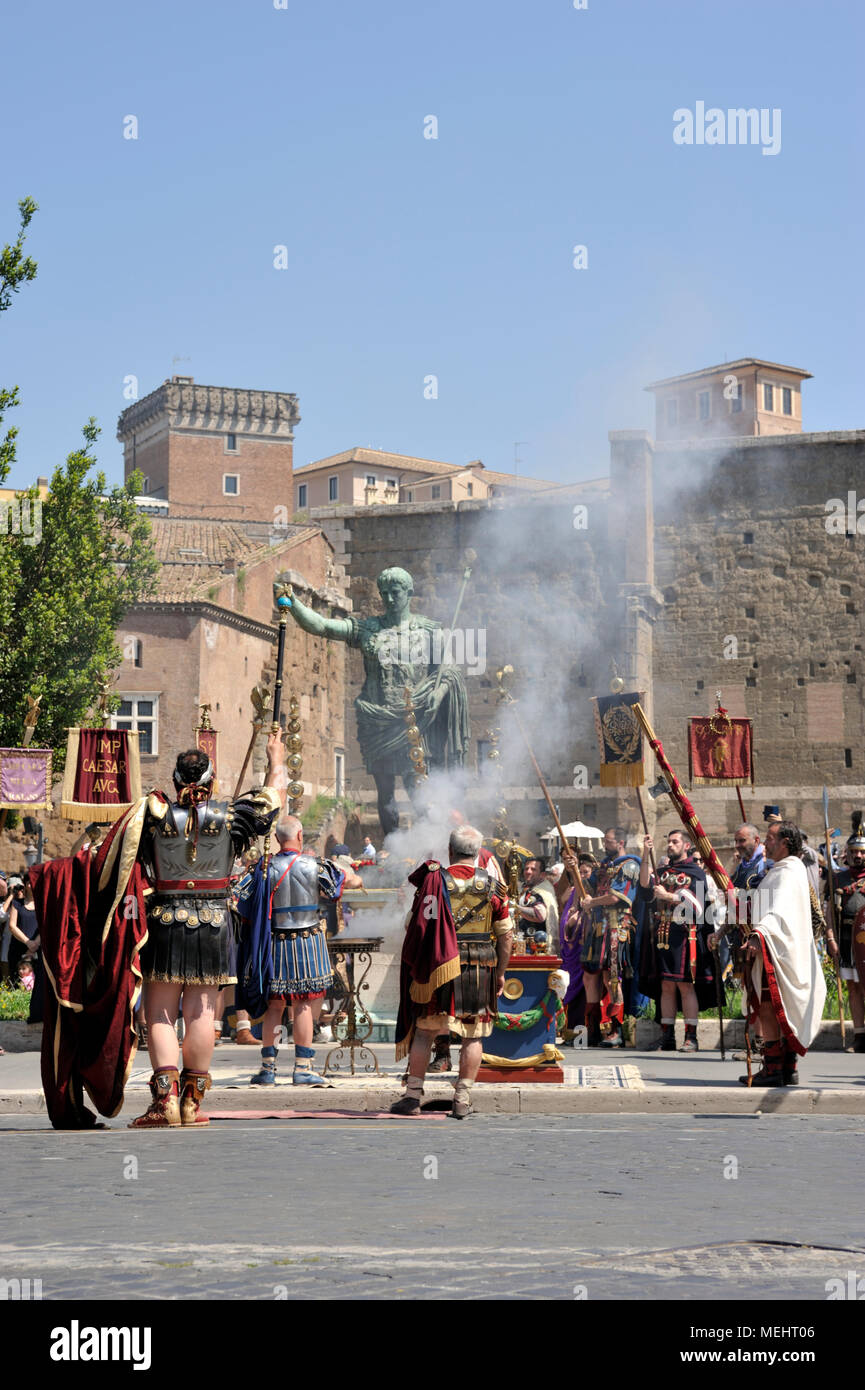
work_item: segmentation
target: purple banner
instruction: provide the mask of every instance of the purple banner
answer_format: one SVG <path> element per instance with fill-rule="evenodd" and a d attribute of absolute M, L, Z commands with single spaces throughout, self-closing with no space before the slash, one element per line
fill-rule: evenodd
<path fill-rule="evenodd" d="M 1 748 L 0 753 L 0 809 L 26 810 L 31 809 L 48 809 L 51 805 L 51 784 L 52 750 L 39 748 Z"/>

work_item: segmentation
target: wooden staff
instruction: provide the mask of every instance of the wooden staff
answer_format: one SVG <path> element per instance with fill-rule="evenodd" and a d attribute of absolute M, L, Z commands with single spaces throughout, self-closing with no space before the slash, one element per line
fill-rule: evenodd
<path fill-rule="evenodd" d="M 266 688 L 255 686 L 250 694 L 256 713 L 252 722 L 252 733 L 240 773 L 233 794 L 232 800 L 237 799 L 240 793 L 244 777 L 253 752 L 256 740 L 266 719 L 265 706 Z"/>
<path fill-rule="evenodd" d="M 649 838 L 649 831 L 641 789 L 638 785 L 635 789 L 640 813 L 643 825 L 645 836 Z M 653 848 L 650 848 L 649 853 L 653 872 L 657 877 L 657 868 Z"/>
<path fill-rule="evenodd" d="M 569 847 L 561 823 L 544 778 L 528 739 L 524 726 L 513 702 L 512 707 L 516 721 L 535 771 L 538 781 L 556 827 L 563 850 Z M 568 872 L 571 883 L 576 890 L 580 901 L 589 895 L 581 876 L 577 859 L 575 854 L 573 869 L 568 865 Z"/>

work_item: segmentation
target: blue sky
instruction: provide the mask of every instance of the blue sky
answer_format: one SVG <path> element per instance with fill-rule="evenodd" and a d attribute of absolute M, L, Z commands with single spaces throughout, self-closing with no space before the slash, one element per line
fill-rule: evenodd
<path fill-rule="evenodd" d="M 26 4 L 5 11 L 0 241 L 14 237 L 18 199 L 29 193 L 41 204 L 28 245 L 40 272 L 0 321 L 0 384 L 20 386 L 17 486 L 49 472 L 78 441 L 80 425 L 93 414 L 103 429 L 98 458 L 113 480 L 123 472 L 115 430 L 126 376 L 136 375 L 142 396 L 176 371 L 203 383 L 295 391 L 301 405 L 295 457 L 298 465 L 357 444 L 511 471 L 519 440 L 522 472 L 563 481 L 606 473 L 608 429 L 652 425 L 651 399 L 641 388 L 653 379 L 750 354 L 812 370 L 803 392 L 806 430 L 862 428 L 863 121 L 859 70 L 865 27 L 860 0 L 724 0 L 592 0 L 579 12 L 570 0 L 286 0 L 233 0 Z M 764 157 L 759 146 L 676 146 L 672 112 L 697 103 L 781 109 L 781 153 Z M 588 246 L 588 268 L 572 268 L 574 245 Z M 122 138 L 127 115 L 139 119 L 138 140 Z M 422 138 L 427 115 L 438 118 L 438 140 Z M 277 245 L 288 247 L 288 269 L 273 268 Z M 427 375 L 438 377 L 438 399 L 423 398 Z"/>

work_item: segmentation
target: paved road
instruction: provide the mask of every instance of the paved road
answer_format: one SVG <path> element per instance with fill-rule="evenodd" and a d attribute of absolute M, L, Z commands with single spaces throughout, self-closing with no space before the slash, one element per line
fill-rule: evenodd
<path fill-rule="evenodd" d="M 825 1300 L 827 1279 L 865 1273 L 865 1221 L 853 1196 L 865 1152 L 865 1122 L 854 1118 L 634 1116 L 591 1117 L 477 1116 L 462 1124 L 438 1117 L 416 1120 L 223 1121 L 199 1132 L 132 1134 L 116 1121 L 102 1133 L 54 1134 L 41 1118 L 1 1119 L 0 1277 L 43 1279 L 43 1298 L 324 1298 L 710 1299 L 735 1297 Z"/>

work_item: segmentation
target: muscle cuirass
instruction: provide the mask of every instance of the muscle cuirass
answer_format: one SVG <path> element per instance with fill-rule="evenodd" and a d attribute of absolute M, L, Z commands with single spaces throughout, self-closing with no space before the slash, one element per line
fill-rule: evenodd
<path fill-rule="evenodd" d="M 458 936 L 485 936 L 493 939 L 492 920 L 492 899 L 497 883 L 485 870 L 477 869 L 472 877 L 467 879 L 457 878 L 445 870 L 443 875 L 449 894 L 456 930 Z"/>
<path fill-rule="evenodd" d="M 159 894 L 188 891 L 191 884 L 200 885 L 197 891 L 206 891 L 204 886 L 208 880 L 220 881 L 228 879 L 234 862 L 235 852 L 230 836 L 231 810 L 225 803 L 209 803 L 198 808 L 198 842 L 196 848 L 189 810 L 173 802 L 162 820 L 155 822 L 153 837 L 153 855 Z M 161 887 L 164 882 L 182 885 L 172 890 Z"/>
<path fill-rule="evenodd" d="M 296 855 L 292 852 L 275 854 L 270 862 L 269 881 L 272 894 L 271 928 L 278 931 L 307 930 L 318 925 L 319 917 L 319 864 L 317 859 L 309 855 Z"/>
<path fill-rule="evenodd" d="M 838 886 L 841 903 L 841 919 L 845 926 L 849 923 L 851 927 L 853 922 L 858 914 L 865 905 L 865 872 L 860 876 Z"/>

